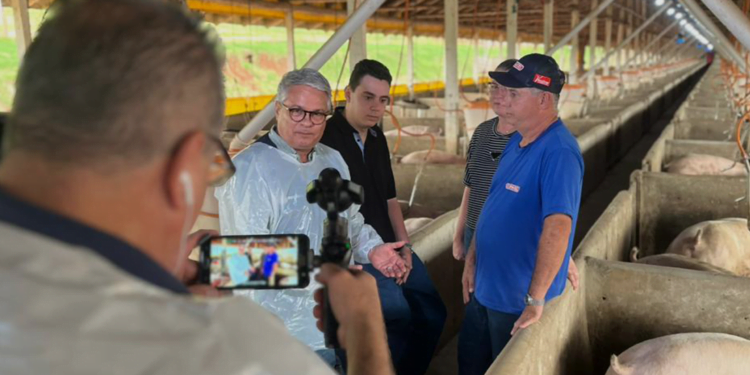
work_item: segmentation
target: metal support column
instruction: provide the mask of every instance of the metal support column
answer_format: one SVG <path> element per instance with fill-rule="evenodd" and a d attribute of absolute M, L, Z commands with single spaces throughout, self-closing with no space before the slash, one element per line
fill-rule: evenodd
<path fill-rule="evenodd" d="M 611 51 L 612 33 L 613 20 L 612 19 L 613 14 L 613 10 L 611 7 L 607 9 L 605 23 L 605 42 L 604 51 L 606 55 Z M 604 76 L 610 76 L 610 65 L 609 60 L 607 60 L 604 67 Z"/>
<path fill-rule="evenodd" d="M 518 0 L 507 0 L 506 19 L 506 28 L 507 50 L 507 58 L 517 58 L 517 48 L 516 44 L 518 39 L 517 37 L 518 7 Z"/>
<path fill-rule="evenodd" d="M 0 2 L 0 23 L 2 23 L 2 37 L 8 37 L 8 26 L 6 21 L 4 12 L 4 8 Z"/>
<path fill-rule="evenodd" d="M 598 29 L 598 19 L 595 18 L 591 20 L 589 31 L 589 53 L 588 64 L 589 68 L 587 85 L 588 89 L 587 92 L 591 93 L 591 97 L 594 98 L 597 96 L 597 89 L 595 79 L 596 71 L 597 67 L 594 65 L 596 60 L 596 52 L 598 37 L 597 33 Z M 598 4 L 598 0 L 591 0 L 591 8 L 593 12 Z"/>
<path fill-rule="evenodd" d="M 623 41 L 625 29 L 625 22 L 624 24 L 625 16 L 625 12 L 624 8 L 620 8 L 620 13 L 618 25 L 617 34 L 616 44 L 619 45 Z M 622 66 L 625 59 L 625 51 L 622 50 L 617 53 L 617 59 L 616 68 L 618 72 L 622 71 Z"/>
<path fill-rule="evenodd" d="M 303 68 L 320 69 L 338 50 L 351 36 L 362 25 L 367 21 L 383 3 L 386 0 L 366 0 L 326 42 L 307 62 Z M 248 144 L 258 132 L 264 128 L 274 117 L 275 100 L 271 102 L 253 117 L 253 118 L 237 135 L 230 146 L 231 150 L 241 148 Z"/>
<path fill-rule="evenodd" d="M 294 38 L 294 28 L 293 7 L 290 5 L 285 17 L 285 22 L 287 34 L 287 60 L 288 70 L 291 71 L 296 69 L 295 43 Z"/>
<path fill-rule="evenodd" d="M 407 71 L 408 79 L 409 99 L 413 100 L 415 97 L 415 93 L 414 89 L 415 83 L 414 46 L 414 26 L 412 22 L 409 22 L 407 29 Z"/>
<path fill-rule="evenodd" d="M 458 114 L 459 106 L 458 57 L 458 0 L 444 0 L 445 14 L 445 93 L 445 130 L 446 152 L 454 154 L 458 154 L 459 124 L 459 118 Z"/>
<path fill-rule="evenodd" d="M 480 41 L 479 36 L 479 32 L 475 31 L 473 38 L 473 60 L 468 62 L 472 64 L 472 76 L 474 80 L 476 87 L 479 88 L 479 80 L 481 73 L 481 67 L 479 63 L 478 64 L 478 59 L 480 55 L 480 47 L 479 43 Z"/>
<path fill-rule="evenodd" d="M 628 12 L 628 25 L 626 29 L 626 35 L 632 35 L 635 25 L 635 19 L 633 13 Z M 626 56 L 626 60 L 634 56 L 635 52 L 632 45 L 625 45 Z M 636 0 L 629 0 L 629 4 L 631 8 L 634 8 Z"/>
<path fill-rule="evenodd" d="M 572 9 L 571 14 L 571 27 L 572 31 L 565 36 L 571 35 L 571 47 L 569 65 L 570 65 L 569 74 L 569 84 L 577 84 L 577 76 L 580 69 L 578 62 L 579 39 L 578 34 L 583 27 L 582 27 L 577 31 L 575 30 L 579 24 L 583 24 L 579 21 L 580 16 L 578 7 L 579 5 L 579 0 L 572 0 L 571 5 Z M 561 46 L 562 40 L 551 50 L 547 54 L 551 56 L 559 46 Z"/>
<path fill-rule="evenodd" d="M 366 22 L 351 36 L 351 43 L 349 49 L 349 61 L 350 69 L 353 70 L 354 66 L 360 61 L 367 58 L 366 39 L 367 30 L 366 29 Z M 347 14 L 350 16 L 362 4 L 363 0 L 347 0 Z"/>
<path fill-rule="evenodd" d="M 554 13 L 554 0 L 545 0 L 543 8 L 544 21 L 543 32 L 544 51 L 549 50 L 552 46 L 552 39 L 554 27 L 553 21 Z"/>
<path fill-rule="evenodd" d="M 12 0 L 11 3 L 13 7 L 14 13 L 16 41 L 19 60 L 22 59 L 25 52 L 31 42 L 31 33 L 28 10 L 28 0 Z"/>

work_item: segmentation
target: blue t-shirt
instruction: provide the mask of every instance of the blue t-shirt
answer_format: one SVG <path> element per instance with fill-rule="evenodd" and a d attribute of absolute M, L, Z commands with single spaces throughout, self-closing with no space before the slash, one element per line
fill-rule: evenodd
<path fill-rule="evenodd" d="M 273 253 L 269 254 L 265 254 L 263 268 L 263 276 L 268 277 L 273 273 L 274 267 L 279 260 L 279 258 L 278 253 Z"/>
<path fill-rule="evenodd" d="M 525 308 L 524 299 L 529 289 L 536 262 L 539 242 L 545 218 L 553 214 L 564 214 L 572 218 L 572 228 L 564 261 L 546 296 L 547 301 L 559 295 L 564 291 L 580 202 L 584 167 L 580 149 L 575 138 L 559 119 L 533 142 L 525 147 L 520 147 L 521 135 L 516 133 L 509 141 L 492 182 L 489 195 L 480 215 L 476 230 L 477 267 L 476 272 L 475 296 L 482 305 L 494 310 L 511 314 L 521 314 Z"/>

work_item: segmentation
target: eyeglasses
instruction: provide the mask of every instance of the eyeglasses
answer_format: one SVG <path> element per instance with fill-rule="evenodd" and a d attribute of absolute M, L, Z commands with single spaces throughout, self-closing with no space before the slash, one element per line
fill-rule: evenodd
<path fill-rule="evenodd" d="M 219 138 L 211 135 L 207 135 L 210 142 L 214 144 L 217 148 L 214 154 L 209 168 L 208 183 L 211 186 L 215 187 L 220 186 L 227 182 L 236 172 L 236 168 L 231 159 L 227 151 Z"/>
<path fill-rule="evenodd" d="M 283 106 L 288 112 L 291 119 L 296 122 L 302 122 L 308 114 L 310 121 L 313 125 L 321 125 L 328 119 L 329 113 L 320 112 L 316 111 L 307 111 L 301 108 L 295 107 L 290 107 L 285 104 L 280 102 L 281 106 Z"/>

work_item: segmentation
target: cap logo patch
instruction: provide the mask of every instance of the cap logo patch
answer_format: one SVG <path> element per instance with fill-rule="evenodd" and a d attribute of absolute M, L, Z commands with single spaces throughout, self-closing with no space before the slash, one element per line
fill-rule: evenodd
<path fill-rule="evenodd" d="M 547 87 L 551 86 L 551 79 L 548 77 L 537 74 L 536 73 L 533 82 Z"/>
<path fill-rule="evenodd" d="M 516 62 L 513 66 L 516 70 L 521 71 L 525 68 L 523 64 L 519 62 Z"/>

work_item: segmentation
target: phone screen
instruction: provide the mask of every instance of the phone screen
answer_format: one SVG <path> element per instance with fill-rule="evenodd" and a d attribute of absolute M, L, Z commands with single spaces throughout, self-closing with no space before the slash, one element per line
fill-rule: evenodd
<path fill-rule="evenodd" d="M 230 236 L 214 237 L 204 244 L 202 250 L 202 277 L 205 282 L 214 287 L 221 289 L 233 289 L 240 288 L 265 289 L 305 288 L 309 283 L 309 267 L 308 263 L 309 241 L 305 235 L 260 235 L 258 236 Z"/>

